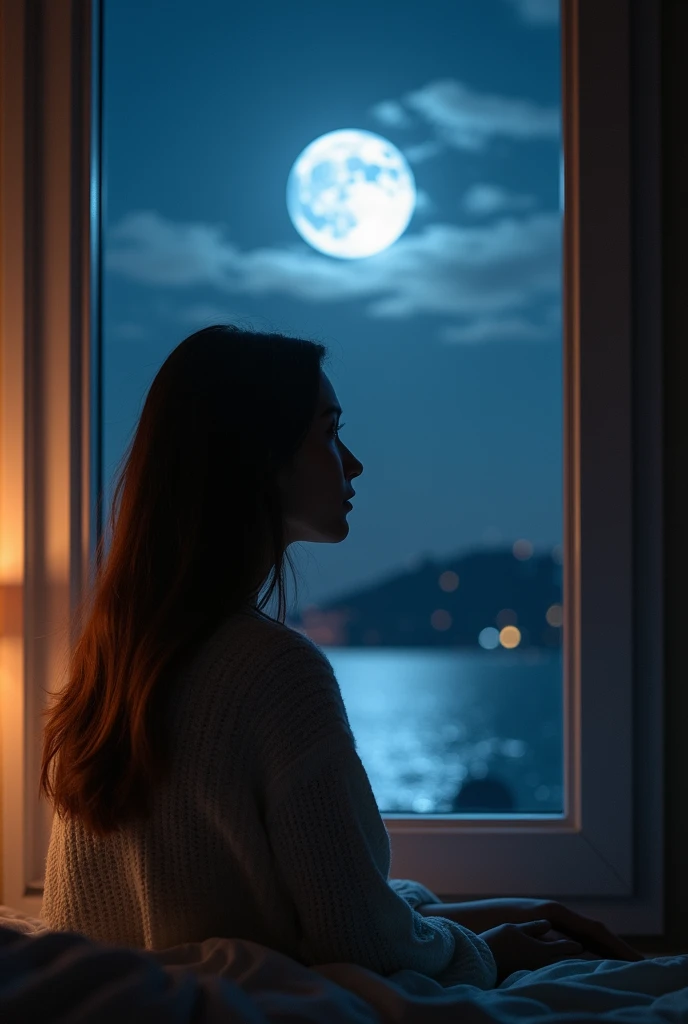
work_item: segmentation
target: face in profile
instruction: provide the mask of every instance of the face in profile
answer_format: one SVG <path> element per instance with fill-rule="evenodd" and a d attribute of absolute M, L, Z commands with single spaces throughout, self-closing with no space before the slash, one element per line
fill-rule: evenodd
<path fill-rule="evenodd" d="M 291 470 L 281 476 L 280 483 L 285 513 L 287 543 L 302 541 L 336 543 L 345 539 L 349 531 L 347 516 L 352 509 L 346 503 L 354 490 L 352 480 L 363 472 L 363 466 L 342 441 L 338 433 L 341 411 L 335 392 L 327 376 L 321 372 L 318 406 L 310 430 L 296 456 Z"/>

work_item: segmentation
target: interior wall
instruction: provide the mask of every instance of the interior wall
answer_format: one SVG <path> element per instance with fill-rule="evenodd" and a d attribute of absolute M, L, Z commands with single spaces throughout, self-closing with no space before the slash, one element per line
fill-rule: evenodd
<path fill-rule="evenodd" d="M 688 3 L 684 0 L 662 0 L 662 149 L 663 293 L 665 404 L 664 443 L 665 487 L 665 664 L 666 668 L 665 719 L 666 754 L 665 759 L 666 826 L 665 841 L 665 903 L 666 937 L 676 943 L 688 944 L 688 760 L 686 756 L 688 720 L 687 620 L 688 616 L 688 156 L 688 134 L 686 108 L 688 97 Z"/>

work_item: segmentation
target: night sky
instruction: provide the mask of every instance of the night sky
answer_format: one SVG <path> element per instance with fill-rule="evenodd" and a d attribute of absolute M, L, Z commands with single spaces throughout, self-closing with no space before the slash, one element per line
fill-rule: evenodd
<path fill-rule="evenodd" d="M 164 358 L 185 336 L 210 323 L 232 321 L 324 341 L 332 353 L 327 369 L 343 408 L 342 438 L 364 464 L 347 539 L 340 545 L 298 545 L 291 549 L 305 577 L 301 603 L 326 598 L 399 571 L 418 555 L 455 555 L 469 546 L 529 540 L 538 549 L 562 543 L 562 407 L 560 140 L 560 62 L 557 5 L 549 0 L 443 0 L 334 4 L 304 0 L 235 4 L 222 0 L 106 0 L 104 80 L 105 258 L 104 323 L 104 471 L 107 484 L 136 424 L 146 391 Z M 366 259 L 342 260 L 317 253 L 295 231 L 285 205 L 286 181 L 295 159 L 313 139 L 338 128 L 360 128 L 383 135 L 407 156 L 420 194 L 409 229 L 389 249 Z"/>

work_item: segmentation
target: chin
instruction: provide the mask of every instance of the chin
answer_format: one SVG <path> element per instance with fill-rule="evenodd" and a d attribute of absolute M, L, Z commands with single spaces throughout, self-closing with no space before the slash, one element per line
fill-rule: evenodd
<path fill-rule="evenodd" d="M 323 543 L 339 543 L 348 537 L 350 527 L 346 517 L 348 513 L 347 510 L 343 510 L 343 514 L 335 518 L 331 518 L 326 522 L 317 524 L 312 523 L 307 525 L 302 520 L 298 527 L 294 527 L 290 530 L 288 543 L 296 542 Z"/>
<path fill-rule="evenodd" d="M 350 528 L 345 519 L 336 524 L 311 530 L 308 535 L 299 539 L 313 543 L 339 543 L 344 540 L 348 536 Z"/>
<path fill-rule="evenodd" d="M 349 533 L 349 524 L 344 522 L 328 530 L 323 530 L 318 537 L 313 539 L 322 543 L 339 543 L 345 539 Z"/>
<path fill-rule="evenodd" d="M 343 540 L 348 536 L 350 529 L 348 522 L 344 521 L 342 525 L 338 535 L 334 540 L 334 542 L 339 542 Z"/>

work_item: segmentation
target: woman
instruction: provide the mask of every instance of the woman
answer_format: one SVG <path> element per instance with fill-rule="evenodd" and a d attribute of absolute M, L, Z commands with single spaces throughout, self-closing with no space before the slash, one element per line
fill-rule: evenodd
<path fill-rule="evenodd" d="M 339 543 L 347 537 L 352 482 L 364 467 L 339 438 L 339 404 L 322 367 L 324 347 L 307 341 L 216 325 L 195 333 L 173 350 L 155 377 L 117 483 L 110 517 L 111 545 L 106 558 L 101 546 L 95 587 L 72 658 L 68 681 L 48 715 L 40 784 L 56 808 L 47 863 L 43 917 L 53 929 L 78 931 L 96 939 L 155 949 L 214 936 L 241 937 L 267 945 L 307 964 L 352 961 L 385 975 L 409 967 L 449 984 L 467 982 L 488 989 L 516 968 L 531 968 L 583 952 L 570 938 L 544 942 L 550 924 L 587 939 L 589 948 L 632 960 L 640 956 L 604 929 L 557 904 L 525 899 L 444 905 L 418 882 L 389 879 L 389 838 L 358 755 L 336 679 L 327 658 L 311 640 L 284 625 L 286 547 L 297 541 Z M 279 598 L 277 620 L 262 611 L 276 590 Z"/>

